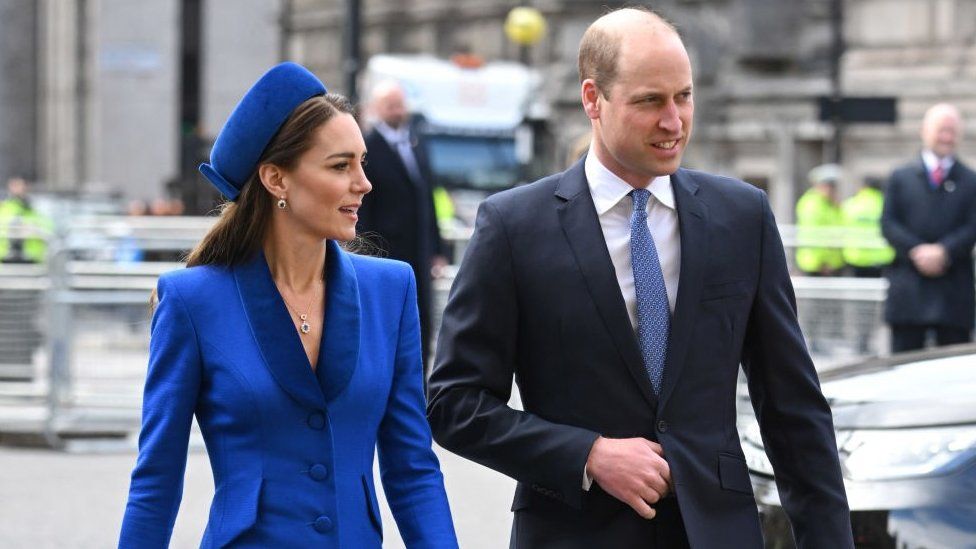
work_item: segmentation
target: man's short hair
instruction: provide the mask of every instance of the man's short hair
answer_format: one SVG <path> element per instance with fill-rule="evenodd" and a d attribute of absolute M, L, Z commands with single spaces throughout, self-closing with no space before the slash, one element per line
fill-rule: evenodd
<path fill-rule="evenodd" d="M 605 97 L 609 97 L 609 91 L 617 76 L 617 60 L 619 56 L 622 37 L 622 33 L 609 29 L 599 24 L 602 18 L 617 11 L 628 10 L 642 12 L 651 16 L 665 27 L 678 34 L 676 27 L 669 21 L 652 10 L 642 6 L 615 9 L 610 11 L 588 27 L 581 40 L 578 59 L 578 66 L 580 83 L 587 79 L 593 79 L 597 87 Z"/>

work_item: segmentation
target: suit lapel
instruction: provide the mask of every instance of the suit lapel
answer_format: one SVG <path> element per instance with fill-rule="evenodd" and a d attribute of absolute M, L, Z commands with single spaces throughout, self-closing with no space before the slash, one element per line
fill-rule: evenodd
<path fill-rule="evenodd" d="M 680 278 L 663 378 L 659 410 L 663 409 L 676 384 L 681 372 L 691 340 L 697 314 L 705 266 L 708 241 L 706 228 L 707 208 L 697 196 L 698 186 L 687 171 L 679 169 L 671 178 L 678 213 L 681 256 Z"/>
<path fill-rule="evenodd" d="M 234 268 L 234 274 L 247 319 L 266 366 L 282 389 L 298 402 L 310 408 L 321 408 L 324 404 L 323 397 L 289 313 L 274 283 L 263 252 L 258 252 L 252 259 Z"/>
<path fill-rule="evenodd" d="M 921 184 L 926 191 L 933 192 L 938 189 L 933 186 L 929 171 L 925 164 L 924 160 L 920 158 L 916 165 L 916 175 L 920 184 Z M 948 179 L 948 175 L 947 177 L 944 179 Z"/>
<path fill-rule="evenodd" d="M 351 260 L 335 241 L 329 240 L 327 244 L 327 259 L 325 321 L 317 368 L 324 380 L 324 395 L 327 401 L 334 399 L 346 388 L 359 362 L 361 311 L 357 276 Z"/>
<path fill-rule="evenodd" d="M 400 178 L 407 182 L 411 188 L 416 188 L 420 185 L 412 179 L 398 150 L 393 147 L 379 131 L 374 129 L 376 139 L 374 142 L 375 146 L 382 149 L 381 154 L 388 155 L 390 163 L 395 166 Z"/>
<path fill-rule="evenodd" d="M 955 187 L 961 179 L 964 179 L 963 172 L 967 167 L 958 158 L 955 158 L 951 167 L 944 179 L 942 187 L 950 192 L 948 186 L 947 188 L 945 183 L 952 182 Z"/>
<path fill-rule="evenodd" d="M 557 208 L 559 220 L 596 307 L 623 360 L 645 398 L 653 408 L 657 403 L 626 308 L 603 235 L 585 176 L 582 159 L 564 173 L 557 186 L 555 195 L 563 201 Z"/>

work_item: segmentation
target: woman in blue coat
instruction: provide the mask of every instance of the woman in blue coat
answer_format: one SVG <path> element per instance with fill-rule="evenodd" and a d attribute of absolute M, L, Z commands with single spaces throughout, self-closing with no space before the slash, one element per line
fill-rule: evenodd
<path fill-rule="evenodd" d="M 336 242 L 354 239 L 358 206 L 371 187 L 362 170 L 366 149 L 348 101 L 328 93 L 317 78 L 298 64 L 286 63 L 272 68 L 248 91 L 220 133 L 203 172 L 229 200 L 212 230 L 189 256 L 187 269 L 165 274 L 159 280 L 153 319 L 138 460 L 133 472 L 119 547 L 167 547 L 180 503 L 191 420 L 195 413 L 207 446 L 216 489 L 201 547 L 300 547 L 365 548 L 381 546 L 382 530 L 373 481 L 374 452 L 378 450 L 383 487 L 407 547 L 457 547 L 452 521 L 424 410 L 420 342 L 415 282 L 408 264 L 348 254 Z"/>

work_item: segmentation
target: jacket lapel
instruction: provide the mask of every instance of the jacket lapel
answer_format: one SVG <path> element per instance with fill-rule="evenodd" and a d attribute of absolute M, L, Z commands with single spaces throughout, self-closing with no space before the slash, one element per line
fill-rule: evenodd
<path fill-rule="evenodd" d="M 585 176 L 582 159 L 562 175 L 555 192 L 556 196 L 563 201 L 557 208 L 560 223 L 597 309 L 623 360 L 648 403 L 654 408 L 657 403 L 624 302 Z"/>
<path fill-rule="evenodd" d="M 707 208 L 697 196 L 698 186 L 687 171 L 680 169 L 671 178 L 678 213 L 681 256 L 680 278 L 662 384 L 660 409 L 664 409 L 681 373 L 691 340 L 697 314 L 705 266 L 708 241 L 706 228 Z"/>
<path fill-rule="evenodd" d="M 325 321 L 317 368 L 322 375 L 324 396 L 327 401 L 332 400 L 342 392 L 349 383 L 359 361 L 361 311 L 357 276 L 351 260 L 335 241 L 329 240 L 327 244 L 327 259 Z"/>
<path fill-rule="evenodd" d="M 234 268 L 234 274 L 247 319 L 266 366 L 282 389 L 298 402 L 310 408 L 321 408 L 324 404 L 322 395 L 288 311 L 274 283 L 263 252 L 259 251 L 252 259 Z"/>
<path fill-rule="evenodd" d="M 395 166 L 400 178 L 408 183 L 411 188 L 416 188 L 419 184 L 411 177 L 407 168 L 398 150 L 391 145 L 382 133 L 374 129 L 376 136 L 374 144 L 380 151 L 380 155 L 375 155 L 375 161 L 381 161 L 381 155 L 385 155 L 390 159 L 386 162 L 390 165 Z"/>
<path fill-rule="evenodd" d="M 921 156 L 915 166 L 916 170 L 916 175 L 920 184 L 921 184 L 926 191 L 933 191 L 937 190 L 932 184 L 929 172 Z"/>

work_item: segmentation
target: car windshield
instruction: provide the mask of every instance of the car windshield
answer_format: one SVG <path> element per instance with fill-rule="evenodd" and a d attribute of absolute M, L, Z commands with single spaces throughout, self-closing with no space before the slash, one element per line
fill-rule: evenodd
<path fill-rule="evenodd" d="M 515 150 L 515 139 L 511 137 L 499 137 L 448 135 L 433 135 L 426 138 L 427 149 L 432 171 L 440 184 L 448 188 L 466 188 L 493 191 L 509 188 L 519 181 L 519 165 Z"/>

